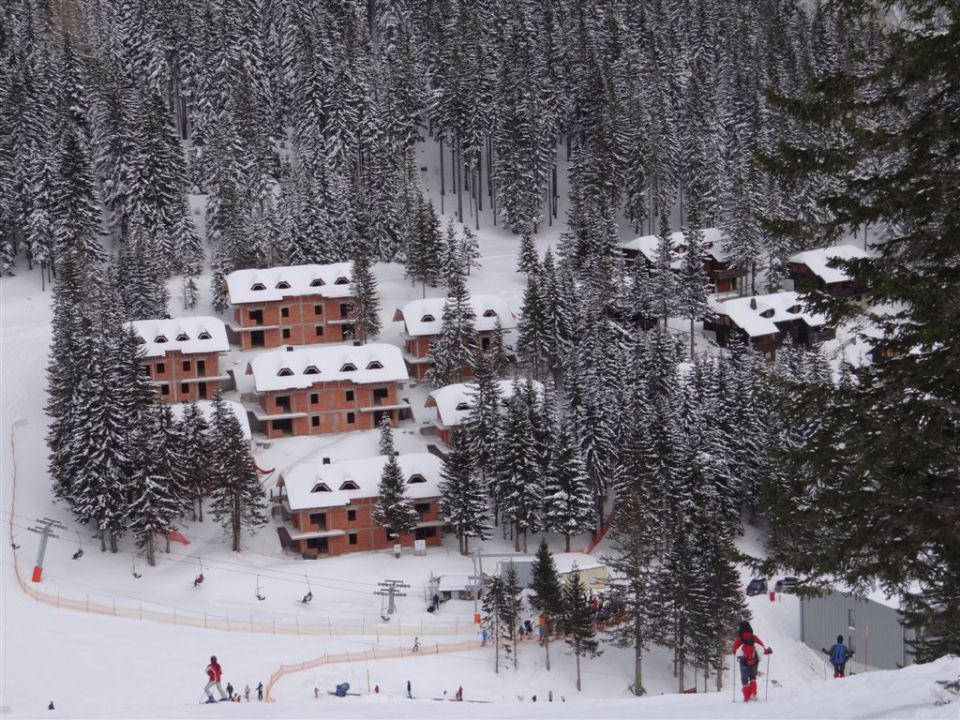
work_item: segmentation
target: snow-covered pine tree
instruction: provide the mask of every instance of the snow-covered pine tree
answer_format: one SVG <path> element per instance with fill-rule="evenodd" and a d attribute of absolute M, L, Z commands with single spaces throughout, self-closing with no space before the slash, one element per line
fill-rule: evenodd
<path fill-rule="evenodd" d="M 504 613 L 504 607 L 507 603 L 504 580 L 500 575 L 494 575 L 484 590 L 482 601 L 482 607 L 484 615 L 483 621 L 484 627 L 488 629 L 494 644 L 495 673 L 499 674 L 500 660 L 500 654 L 503 638 L 501 631 L 501 618 Z"/>
<path fill-rule="evenodd" d="M 546 310 L 541 293 L 539 274 L 532 273 L 527 276 L 527 286 L 524 292 L 520 318 L 517 325 L 518 334 L 517 349 L 519 358 L 528 367 L 528 371 L 535 379 L 542 379 L 552 350 L 548 345 L 549 336 L 547 325 Z"/>
<path fill-rule="evenodd" d="M 442 274 L 445 283 L 449 289 L 457 280 L 454 276 L 466 273 L 466 261 L 462 254 L 462 243 L 457 233 L 454 220 L 452 216 L 448 221 L 443 241 Z"/>
<path fill-rule="evenodd" d="M 669 317 L 676 314 L 679 295 L 679 287 L 674 265 L 675 253 L 667 216 L 665 212 L 661 217 L 660 224 L 660 232 L 655 262 L 650 272 L 650 295 L 656 299 L 655 305 L 659 316 L 663 321 L 665 327 Z"/>
<path fill-rule="evenodd" d="M 425 201 L 422 196 L 417 201 L 416 222 L 408 235 L 405 256 L 405 275 L 415 284 L 420 282 L 424 298 L 426 294 L 426 286 L 436 287 L 442 275 L 443 241 L 436 212 L 431 201 Z"/>
<path fill-rule="evenodd" d="M 56 239 L 55 257 L 63 257 L 68 248 L 74 248 L 84 253 L 92 263 L 106 260 L 106 254 L 100 241 L 100 211 L 87 150 L 76 129 L 68 128 L 61 138 L 58 171 L 54 193 L 54 235 Z"/>
<path fill-rule="evenodd" d="M 500 517 L 512 524 L 515 534 L 515 550 L 526 552 L 527 533 L 539 531 L 542 523 L 543 475 L 538 455 L 536 440 L 528 406 L 521 388 L 515 382 L 513 395 L 507 404 L 507 409 L 502 424 L 494 465 L 491 469 L 491 483 Z"/>
<path fill-rule="evenodd" d="M 152 412 L 148 412 L 135 432 L 135 454 L 131 464 L 132 474 L 129 478 L 130 506 L 128 511 L 129 525 L 139 547 L 145 551 L 147 561 L 150 566 L 156 565 L 156 535 L 160 533 L 168 536 L 184 505 L 184 480 L 179 447 L 174 437 L 175 425 L 169 405 L 162 403 L 156 403 Z"/>
<path fill-rule="evenodd" d="M 518 261 L 518 268 L 520 272 L 529 276 L 533 274 L 538 274 L 540 269 L 540 262 L 536 247 L 532 237 L 529 233 L 523 233 L 521 240 Z"/>
<path fill-rule="evenodd" d="M 465 367 L 469 367 L 472 363 L 476 345 L 475 316 L 465 278 L 460 272 L 450 278 L 451 283 L 443 311 L 441 328 L 438 337 L 430 346 L 429 354 L 431 365 L 428 374 L 431 384 L 435 388 L 462 381 Z"/>
<path fill-rule="evenodd" d="M 351 292 L 354 298 L 355 316 L 354 326 L 356 338 L 364 343 L 376 338 L 381 331 L 380 304 L 377 288 L 377 282 L 372 270 L 370 258 L 365 254 L 360 254 L 353 260 L 351 282 Z"/>
<path fill-rule="evenodd" d="M 578 692 L 581 691 L 581 657 L 594 657 L 602 653 L 595 632 L 586 590 L 580 576 L 575 562 L 563 588 L 563 606 L 562 629 L 565 635 L 565 641 L 575 655 L 577 676 L 576 684 Z"/>
<path fill-rule="evenodd" d="M 416 528 L 419 517 L 406 493 L 406 482 L 395 455 L 389 455 L 384 463 L 378 490 L 379 499 L 372 512 L 372 519 L 389 534 L 398 544 L 402 535 L 412 532 Z"/>
<path fill-rule="evenodd" d="M 521 593 L 523 589 L 520 584 L 517 569 L 513 563 L 508 563 L 502 571 L 503 581 L 503 600 L 500 610 L 499 623 L 505 654 L 508 659 L 512 657 L 515 671 L 518 666 L 518 635 L 522 598 Z"/>
<path fill-rule="evenodd" d="M 502 417 L 502 399 L 499 383 L 492 368 L 489 355 L 477 347 L 475 351 L 474 376 L 468 387 L 468 394 L 471 398 L 471 410 L 463 425 L 471 453 L 484 479 L 497 452 L 499 433 Z"/>
<path fill-rule="evenodd" d="M 512 357 L 506 342 L 505 332 L 499 315 L 495 321 L 494 328 L 490 338 L 489 350 L 485 353 L 488 357 L 493 374 L 499 376 L 507 370 L 512 361 Z"/>
<path fill-rule="evenodd" d="M 234 552 L 240 552 L 242 530 L 255 530 L 267 522 L 266 501 L 247 442 L 244 438 L 239 421 L 218 392 L 214 397 L 211 427 L 211 444 L 212 448 L 210 501 L 213 518 L 227 531 L 231 539 L 231 547 Z"/>
<path fill-rule="evenodd" d="M 550 637 L 559 621 L 562 625 L 563 605 L 563 594 L 562 587 L 554 560 L 545 539 L 541 539 L 531 570 L 531 581 L 530 586 L 534 594 L 528 598 L 531 606 L 541 618 L 541 642 L 545 650 L 545 669 L 550 672 Z"/>
<path fill-rule="evenodd" d="M 699 318 L 703 318 L 711 311 L 707 300 L 708 280 L 704 272 L 703 260 L 705 253 L 703 232 L 700 226 L 700 214 L 699 205 L 696 199 L 690 209 L 688 228 L 685 234 L 685 242 L 687 249 L 681 261 L 678 282 L 678 309 L 681 315 L 690 318 L 690 360 L 694 358 L 694 323 Z"/>
<path fill-rule="evenodd" d="M 439 488 L 441 494 L 440 505 L 440 513 L 445 523 L 453 530 L 457 537 L 461 554 L 467 555 L 469 538 L 474 537 L 484 541 L 490 537 L 488 518 L 488 505 L 482 482 L 478 475 L 474 458 L 470 450 L 466 433 L 459 428 L 454 430 L 451 451 L 443 460 L 442 479 Z"/>
<path fill-rule="evenodd" d="M 469 226 L 465 225 L 462 227 L 460 253 L 464 269 L 469 277 L 472 268 L 479 268 L 481 258 L 479 244 L 477 236 Z"/>
<path fill-rule="evenodd" d="M 550 457 L 543 488 L 544 513 L 543 522 L 545 529 L 563 535 L 565 540 L 565 552 L 570 552 L 570 536 L 588 531 L 593 525 L 595 511 L 590 481 L 576 439 L 573 434 L 573 424 L 570 418 L 563 418 L 560 423 L 558 435 L 550 439 L 551 447 Z"/>
<path fill-rule="evenodd" d="M 379 437 L 378 442 L 379 454 L 385 456 L 391 456 L 396 454 L 393 437 L 391 422 L 389 416 L 385 414 L 378 421 Z"/>
<path fill-rule="evenodd" d="M 193 520 L 203 521 L 203 505 L 204 497 L 211 487 L 211 475 L 212 447 L 209 424 L 196 402 L 192 401 L 185 405 L 180 422 L 180 452 L 185 460 L 186 475 L 185 482 L 189 497 L 188 502 Z"/>

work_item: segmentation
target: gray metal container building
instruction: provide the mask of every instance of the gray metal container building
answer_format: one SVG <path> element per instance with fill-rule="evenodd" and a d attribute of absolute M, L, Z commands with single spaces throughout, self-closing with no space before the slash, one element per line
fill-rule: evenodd
<path fill-rule="evenodd" d="M 896 608 L 872 600 L 857 598 L 844 592 L 831 592 L 821 597 L 801 598 L 800 606 L 801 640 L 817 652 L 834 644 L 838 635 L 843 635 L 845 644 L 856 653 L 847 670 L 857 672 L 864 666 L 875 669 L 894 669 L 912 664 L 913 660 L 907 640 L 913 637 L 913 632 L 902 627 Z"/>

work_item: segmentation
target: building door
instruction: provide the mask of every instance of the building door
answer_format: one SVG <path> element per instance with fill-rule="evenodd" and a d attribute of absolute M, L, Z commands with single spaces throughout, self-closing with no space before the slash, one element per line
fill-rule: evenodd
<path fill-rule="evenodd" d="M 196 363 L 197 373 L 197 377 L 201 377 L 205 376 L 206 369 L 205 368 L 205 360 L 198 360 Z"/>
<path fill-rule="evenodd" d="M 252 347 L 264 347 L 264 331 L 260 330 L 250 332 L 251 344 Z"/>
<path fill-rule="evenodd" d="M 207 386 L 207 382 L 199 382 L 198 385 L 198 394 L 200 399 L 208 399 Z"/>
<path fill-rule="evenodd" d="M 328 554 L 329 551 L 328 546 L 328 540 L 325 536 L 320 538 L 311 538 L 307 540 L 307 548 L 310 550 L 315 550 L 320 554 Z"/>

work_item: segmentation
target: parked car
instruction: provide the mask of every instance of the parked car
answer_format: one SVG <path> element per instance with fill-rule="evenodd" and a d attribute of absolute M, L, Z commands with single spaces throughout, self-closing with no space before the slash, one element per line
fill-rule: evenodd
<path fill-rule="evenodd" d="M 768 590 L 768 581 L 764 578 L 754 578 L 749 583 L 746 589 L 746 595 L 753 596 L 766 593 Z"/>
<path fill-rule="evenodd" d="M 775 591 L 777 592 L 794 593 L 799 583 L 799 579 L 792 576 L 787 576 L 778 580 L 775 584 Z"/>

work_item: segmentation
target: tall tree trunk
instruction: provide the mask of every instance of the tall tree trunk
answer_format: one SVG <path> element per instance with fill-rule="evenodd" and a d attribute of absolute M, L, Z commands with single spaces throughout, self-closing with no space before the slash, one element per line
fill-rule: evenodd
<path fill-rule="evenodd" d="M 634 674 L 633 693 L 638 696 L 645 694 L 642 682 L 642 665 L 643 643 L 643 636 L 639 627 L 640 623 L 639 619 L 635 620 L 634 652 Z"/>
<path fill-rule="evenodd" d="M 579 693 L 581 690 L 581 672 L 580 653 L 575 650 L 576 662 L 576 687 Z"/>
<path fill-rule="evenodd" d="M 241 516 L 240 502 L 239 497 L 235 496 L 233 503 L 232 523 L 233 535 L 233 552 L 240 552 Z"/>
<path fill-rule="evenodd" d="M 545 650 L 545 666 L 547 671 L 551 670 L 550 661 L 550 653 L 549 649 L 550 645 L 549 630 L 549 626 L 545 618 L 544 624 L 540 626 L 543 632 L 543 642 Z"/>
<path fill-rule="evenodd" d="M 110 532 L 110 549 L 111 553 L 118 553 L 118 535 L 114 532 Z"/>
<path fill-rule="evenodd" d="M 444 214 L 445 186 L 444 155 L 443 148 L 443 139 L 441 136 L 438 143 L 440 154 L 440 178 L 441 182 L 440 186 L 441 214 Z"/>
<path fill-rule="evenodd" d="M 455 165 L 456 171 L 455 176 L 455 180 L 457 196 L 457 214 L 459 223 L 463 223 L 463 209 L 462 194 L 464 175 L 464 170 L 461 161 L 461 151 L 459 135 L 456 140 Z"/>
<path fill-rule="evenodd" d="M 695 320 L 694 316 L 691 316 L 690 321 L 690 360 L 693 361 L 694 357 L 694 330 Z"/>
<path fill-rule="evenodd" d="M 568 533 L 566 534 L 565 535 L 565 552 L 569 553 L 570 551 L 571 553 L 570 547 L 571 543 L 570 542 L 570 534 Z"/>
<path fill-rule="evenodd" d="M 150 532 L 147 537 L 146 546 L 146 558 L 149 566 L 155 566 L 156 562 L 155 557 L 155 546 L 154 533 Z"/>

